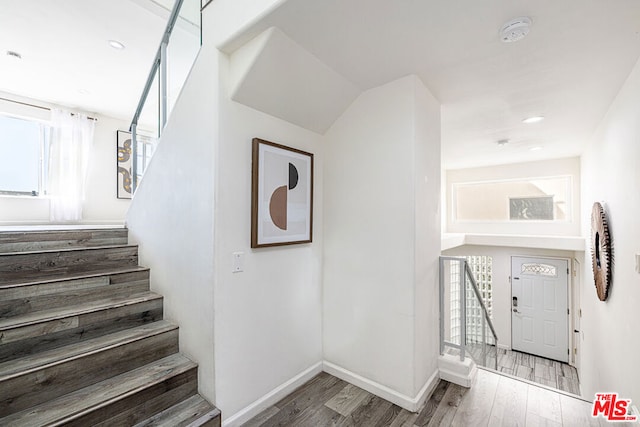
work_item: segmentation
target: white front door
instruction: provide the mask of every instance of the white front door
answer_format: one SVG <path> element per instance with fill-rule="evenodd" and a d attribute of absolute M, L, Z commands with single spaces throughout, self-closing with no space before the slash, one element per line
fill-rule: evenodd
<path fill-rule="evenodd" d="M 512 257 L 512 349 L 567 363 L 569 359 L 568 328 L 568 262 L 564 260 L 541 258 L 519 257 Z"/>

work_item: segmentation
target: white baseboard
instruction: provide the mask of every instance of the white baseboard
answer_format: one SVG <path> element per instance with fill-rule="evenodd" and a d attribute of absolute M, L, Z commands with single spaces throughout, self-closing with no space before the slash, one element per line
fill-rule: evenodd
<path fill-rule="evenodd" d="M 319 362 L 289 380 L 234 414 L 230 417 L 225 419 L 223 413 L 223 420 L 222 425 L 225 427 L 232 427 L 241 425 L 257 415 L 267 408 L 273 405 L 318 374 L 323 371 L 323 362 Z"/>
<path fill-rule="evenodd" d="M 329 362 L 319 362 L 304 371 L 260 398 L 228 418 L 223 418 L 222 426 L 227 427 L 239 426 L 251 419 L 286 396 L 324 370 L 326 372 L 391 402 L 411 412 L 417 412 L 424 404 L 427 398 L 430 397 L 440 378 L 438 369 L 431 375 L 417 395 L 412 398 Z"/>
<path fill-rule="evenodd" d="M 375 395 L 393 403 L 411 412 L 416 412 L 420 409 L 437 385 L 439 378 L 438 369 L 433 373 L 419 392 L 416 397 L 410 397 L 391 389 L 388 387 L 363 377 L 348 370 L 329 362 L 323 362 L 324 371 L 347 382 L 359 387 Z"/>
<path fill-rule="evenodd" d="M 418 394 L 415 399 L 416 404 L 415 407 L 416 408 L 413 412 L 417 412 L 422 409 L 426 401 L 426 400 L 430 398 L 438 383 L 440 379 L 438 370 L 436 370 L 429 378 L 423 387 Z"/>
<path fill-rule="evenodd" d="M 511 347 L 507 345 L 502 344 L 498 344 L 498 348 L 501 349 L 507 350 L 511 350 Z"/>

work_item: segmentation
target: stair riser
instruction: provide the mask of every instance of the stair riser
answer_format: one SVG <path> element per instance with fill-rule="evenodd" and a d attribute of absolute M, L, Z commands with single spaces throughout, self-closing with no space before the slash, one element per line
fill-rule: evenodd
<path fill-rule="evenodd" d="M 100 408 L 64 424 L 65 427 L 82 427 L 91 426 L 96 427 L 129 426 L 133 425 L 196 394 L 197 390 L 197 367 L 187 371 L 146 389 L 135 392 L 125 398 L 107 406 Z"/>
<path fill-rule="evenodd" d="M 88 249 L 83 250 L 71 251 L 16 254 L 0 254 L 0 284 L 34 281 L 49 277 L 61 276 L 67 274 L 75 274 L 106 270 L 110 268 L 117 268 L 138 266 L 137 246 L 127 246 L 125 247 Z"/>
<path fill-rule="evenodd" d="M 163 333 L 83 356 L 73 360 L 29 372 L 0 382 L 0 388 L 7 391 L 0 402 L 0 417 L 11 414 L 60 396 L 80 388 L 85 387 L 178 352 L 178 329 Z"/>
<path fill-rule="evenodd" d="M 80 341 L 137 326 L 145 323 L 163 319 L 163 310 L 162 297 L 151 300 L 119 307 L 105 309 L 97 311 L 10 329 L 0 332 L 0 362 Z"/>
<path fill-rule="evenodd" d="M 166 391 L 163 394 L 157 395 L 145 401 L 139 400 L 136 406 L 129 408 L 123 412 L 113 413 L 111 418 L 96 425 L 95 427 L 108 427 L 116 425 L 128 426 L 132 426 L 180 402 L 193 396 L 197 393 L 197 382 L 191 381 Z"/>
<path fill-rule="evenodd" d="M 221 414 L 217 414 L 214 418 L 208 420 L 203 423 L 198 425 L 198 427 L 221 427 Z"/>
<path fill-rule="evenodd" d="M 125 296 L 144 292 L 149 290 L 149 271 L 140 271 L 139 272 L 85 279 L 45 283 L 41 284 L 0 289 L 0 317 L 8 317 L 26 314 L 37 311 L 51 309 L 113 297 Z"/>
<path fill-rule="evenodd" d="M 0 253 L 27 251 L 33 251 L 77 247 L 89 247 L 115 245 L 126 245 L 128 238 L 126 229 L 106 229 L 102 230 L 78 230 L 35 232 L 6 232 L 0 233 Z"/>
<path fill-rule="evenodd" d="M 207 426 L 211 427 L 213 426 L 220 427 L 220 412 L 212 407 L 210 403 L 205 400 L 199 395 L 195 395 L 151 417 L 135 425 L 134 427 L 176 427 L 191 426 L 195 422 L 198 427 Z"/>

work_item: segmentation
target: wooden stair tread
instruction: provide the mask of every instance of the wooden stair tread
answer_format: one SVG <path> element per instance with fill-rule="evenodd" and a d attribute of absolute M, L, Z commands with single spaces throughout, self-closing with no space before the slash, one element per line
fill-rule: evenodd
<path fill-rule="evenodd" d="M 120 244 L 118 245 L 90 246 L 91 247 L 71 247 L 57 248 L 37 250 L 30 251 L 10 252 L 0 252 L 0 257 L 6 256 L 7 257 L 15 257 L 27 255 L 50 254 L 50 253 L 65 252 L 92 251 L 98 251 L 106 249 L 129 248 L 137 248 L 139 245 Z"/>
<path fill-rule="evenodd" d="M 75 359 L 109 348 L 123 345 L 137 340 L 177 329 L 177 326 L 167 321 L 161 320 L 99 337 L 71 344 L 61 347 L 12 360 L 0 364 L 0 382 L 19 375 L 27 374 L 34 370 Z"/>
<path fill-rule="evenodd" d="M 90 226 L 85 228 L 50 229 L 48 230 L 43 229 L 23 230 L 8 230 L 0 229 L 0 240 L 5 236 L 10 236 L 14 235 L 21 236 L 26 236 L 38 234 L 46 235 L 50 235 L 68 233 L 98 232 L 127 232 L 128 230 L 123 226 L 112 226 L 108 228 L 91 228 Z"/>
<path fill-rule="evenodd" d="M 0 287 L 0 318 L 7 318 L 38 311 L 49 310 L 59 307 L 75 305 L 107 298 L 111 298 L 119 296 L 123 297 L 149 291 L 149 270 L 133 270 L 133 271 L 90 277 L 57 281 L 18 285 Z"/>
<path fill-rule="evenodd" d="M 128 266 L 132 267 L 138 265 L 138 245 L 111 245 L 109 246 L 82 248 L 68 248 L 42 251 L 6 253 L 0 254 L 0 284 L 7 284 L 36 281 L 46 278 L 58 278 L 77 274 L 90 273 Z"/>
<path fill-rule="evenodd" d="M 146 292 L 126 297 L 119 297 L 99 300 L 73 306 L 40 311 L 4 319 L 0 319 L 0 331 L 31 325 L 43 322 L 71 317 L 102 310 L 125 306 L 162 298 L 163 297 L 152 292 Z"/>
<path fill-rule="evenodd" d="M 193 361 L 179 354 L 175 354 L 149 364 L 65 395 L 28 409 L 8 416 L 0 420 L 0 425 L 7 426 L 30 426 L 45 425 L 58 426 L 82 416 L 92 411 L 130 397 L 136 393 L 165 381 L 176 375 L 186 372 L 197 367 Z"/>
<path fill-rule="evenodd" d="M 91 247 L 118 244 L 128 244 L 128 230 L 125 228 L 89 228 L 87 229 L 47 230 L 24 230 L 0 231 L 0 252 L 4 253 L 9 252 L 14 252 L 52 248 L 77 247 Z"/>
<path fill-rule="evenodd" d="M 27 286 L 31 286 L 43 284 L 93 278 L 112 275 L 143 271 L 148 271 L 149 267 L 137 266 L 125 266 L 127 267 L 111 268 L 101 270 L 97 270 L 89 272 L 83 272 L 59 275 L 59 277 L 51 276 L 38 280 L 31 280 L 22 282 L 18 281 L 0 284 L 0 289 Z"/>
<path fill-rule="evenodd" d="M 208 418 L 213 419 L 221 413 L 200 395 L 195 395 L 135 425 L 134 427 L 176 427 L 191 426 L 198 420 L 208 415 Z"/>
<path fill-rule="evenodd" d="M 7 300 L 19 297 L 29 297 L 42 296 L 43 294 L 42 290 L 46 284 L 60 284 L 64 291 L 64 284 L 69 283 L 68 287 L 72 287 L 76 284 L 79 289 L 86 289 L 109 285 L 109 276 L 104 275 L 102 276 L 98 276 L 83 278 L 75 278 L 63 280 L 45 282 L 4 285 L 0 285 L 0 292 L 4 293 L 0 295 Z M 22 295 L 16 296 L 16 291 L 22 291 Z"/>

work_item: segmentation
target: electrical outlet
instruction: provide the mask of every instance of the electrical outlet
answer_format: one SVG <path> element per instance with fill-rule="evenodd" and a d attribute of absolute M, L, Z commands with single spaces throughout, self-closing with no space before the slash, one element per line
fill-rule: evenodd
<path fill-rule="evenodd" d="M 244 252 L 235 252 L 232 254 L 233 258 L 233 263 L 232 272 L 234 273 L 243 272 L 244 268 Z"/>

